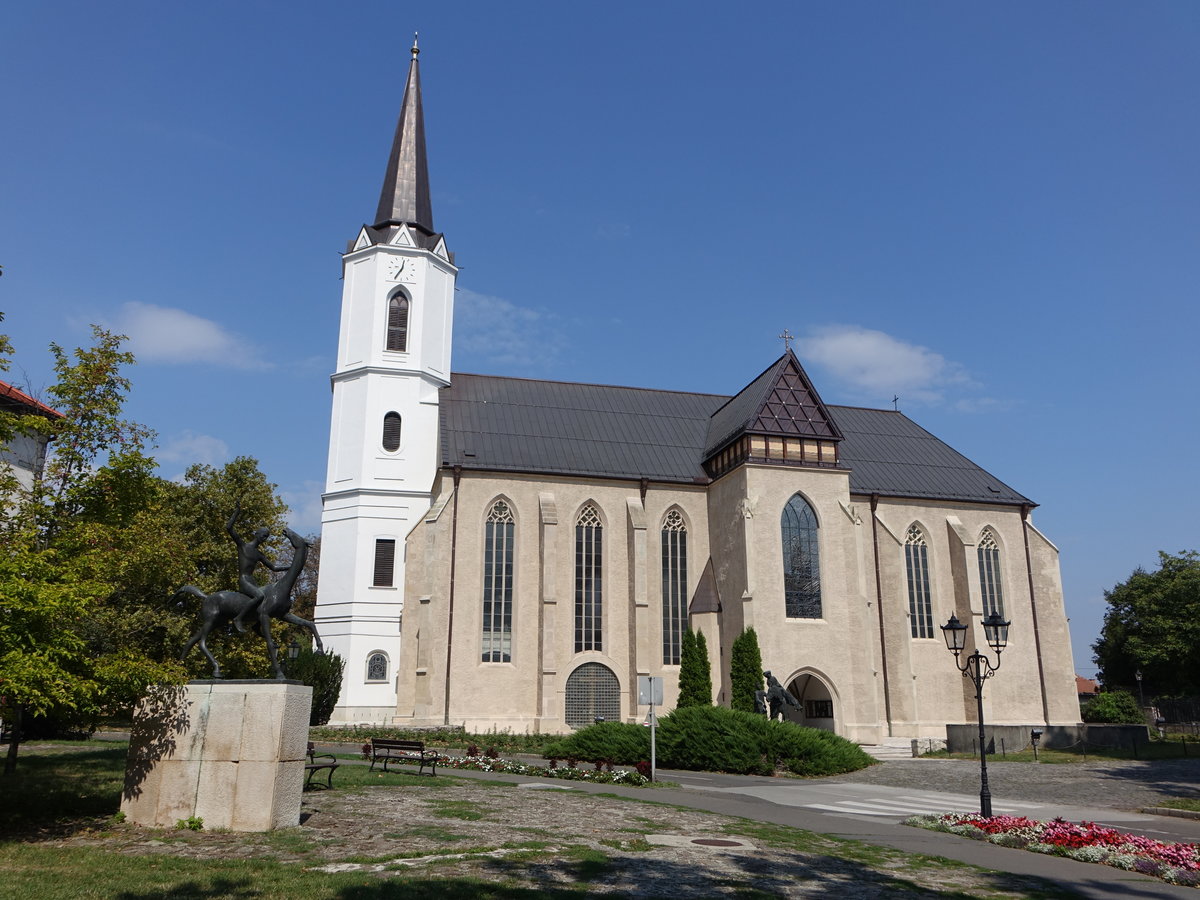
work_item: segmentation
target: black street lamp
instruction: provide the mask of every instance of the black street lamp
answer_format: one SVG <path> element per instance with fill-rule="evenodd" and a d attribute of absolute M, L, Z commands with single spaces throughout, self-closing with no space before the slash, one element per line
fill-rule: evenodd
<path fill-rule="evenodd" d="M 982 622 L 987 643 L 997 653 L 994 666 L 988 657 L 975 650 L 964 660 L 960 661 L 965 645 L 968 626 L 960 622 L 954 614 L 941 628 L 948 648 L 955 655 L 955 664 L 964 677 L 969 678 L 975 686 L 978 715 L 981 774 L 980 811 L 982 816 L 990 818 L 992 814 L 991 796 L 988 781 L 986 762 L 986 745 L 982 697 L 984 681 L 998 670 L 1000 663 L 1000 655 L 1007 644 L 1010 623 L 995 612 L 991 612 Z"/>
<path fill-rule="evenodd" d="M 1142 673 L 1139 668 L 1135 673 L 1135 677 L 1137 684 L 1139 695 L 1139 706 L 1144 710 L 1145 706 L 1142 681 L 1143 677 Z"/>
<path fill-rule="evenodd" d="M 294 660 L 298 658 L 301 648 L 296 638 L 294 636 L 288 645 L 287 652 L 288 659 Z"/>

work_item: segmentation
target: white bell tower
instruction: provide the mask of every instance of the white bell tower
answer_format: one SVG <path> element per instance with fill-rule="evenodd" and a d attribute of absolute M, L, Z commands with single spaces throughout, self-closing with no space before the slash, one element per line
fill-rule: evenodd
<path fill-rule="evenodd" d="M 404 607 L 404 544 L 407 533 L 428 510 L 438 462 L 438 391 L 449 383 L 455 281 L 457 272 L 442 235 L 433 230 L 417 57 L 419 52 L 415 40 L 406 86 L 375 224 L 363 227 L 343 258 L 343 290 L 336 371 L 332 376 L 333 405 L 327 478 L 323 501 L 321 561 L 315 620 L 327 648 L 346 659 L 341 695 L 331 721 L 389 723 L 395 713 L 401 615 Z"/>

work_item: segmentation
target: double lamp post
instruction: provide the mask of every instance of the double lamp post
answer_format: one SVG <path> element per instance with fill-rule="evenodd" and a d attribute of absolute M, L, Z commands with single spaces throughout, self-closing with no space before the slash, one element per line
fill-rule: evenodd
<path fill-rule="evenodd" d="M 988 780 L 986 762 L 986 742 L 982 696 L 984 681 L 995 673 L 1000 665 L 1000 654 L 1006 648 L 1010 623 L 993 610 L 982 622 L 987 644 L 997 653 L 994 666 L 989 657 L 979 652 L 977 648 L 966 658 L 962 659 L 968 627 L 953 614 L 945 625 L 940 626 L 948 648 L 954 654 L 956 666 L 965 678 L 969 678 L 974 685 L 978 711 L 979 747 L 981 770 L 980 810 L 982 816 L 991 818 L 992 814 L 991 795 Z"/>

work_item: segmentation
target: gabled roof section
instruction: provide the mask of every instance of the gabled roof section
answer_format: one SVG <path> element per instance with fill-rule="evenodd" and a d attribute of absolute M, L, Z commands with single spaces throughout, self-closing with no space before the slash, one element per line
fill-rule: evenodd
<path fill-rule="evenodd" d="M 709 484 L 702 462 L 712 421 L 737 397 L 454 373 L 439 395 L 441 464 L 473 470 L 590 478 L 649 479 L 662 483 Z M 841 440 L 839 454 L 841 467 L 849 470 L 850 494 L 1017 505 L 1033 502 L 916 424 L 901 412 L 832 406 L 826 408 Z"/>
<path fill-rule="evenodd" d="M 705 456 L 709 457 L 742 433 L 749 433 L 820 438 L 828 440 L 842 440 L 842 435 L 793 352 L 789 348 L 783 356 L 712 415 L 706 439 Z"/>
<path fill-rule="evenodd" d="M 0 408 L 22 415 L 36 414 L 52 419 L 58 419 L 63 418 L 63 414 L 23 392 L 5 381 L 0 380 Z"/>
<path fill-rule="evenodd" d="M 411 60 L 400 113 L 384 180 L 375 222 L 377 228 L 405 223 L 415 224 L 432 234 L 434 230 L 427 164 L 418 61 L 419 48 L 414 37 Z"/>
<path fill-rule="evenodd" d="M 722 607 L 713 562 L 709 557 L 688 608 L 689 614 L 709 613 L 722 611 Z"/>

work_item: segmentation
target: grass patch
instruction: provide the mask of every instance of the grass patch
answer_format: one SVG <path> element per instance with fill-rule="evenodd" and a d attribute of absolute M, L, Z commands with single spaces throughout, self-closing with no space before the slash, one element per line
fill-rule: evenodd
<path fill-rule="evenodd" d="M 1200 812 L 1200 798 L 1192 797 L 1187 798 L 1174 798 L 1157 803 L 1157 806 L 1162 807 L 1189 811 Z"/>
<path fill-rule="evenodd" d="M 119 813 L 120 795 L 123 786 L 127 747 L 123 744 L 89 746 L 84 751 L 61 746 L 41 747 L 35 752 L 27 751 L 20 756 L 15 774 L 0 777 L 0 806 L 5 810 L 0 819 L 0 839 L 44 833 L 69 832 L 83 825 L 99 826 L 98 818 L 111 820 Z"/>
<path fill-rule="evenodd" d="M 428 802 L 434 815 L 445 818 L 452 818 L 467 821 L 476 821 L 486 818 L 484 813 L 477 804 L 467 801 L 446 801 L 432 800 Z"/>

